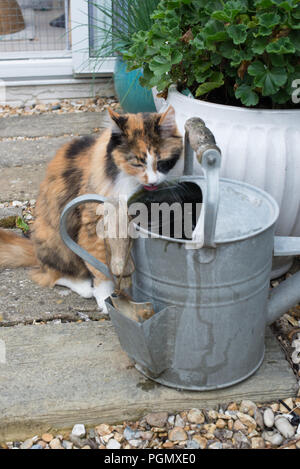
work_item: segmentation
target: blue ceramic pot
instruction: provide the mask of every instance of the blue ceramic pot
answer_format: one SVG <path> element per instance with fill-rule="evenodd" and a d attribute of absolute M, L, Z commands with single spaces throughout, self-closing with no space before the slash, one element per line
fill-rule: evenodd
<path fill-rule="evenodd" d="M 149 90 L 141 86 L 139 82 L 139 77 L 143 74 L 140 69 L 129 72 L 126 71 L 126 65 L 122 59 L 118 58 L 115 65 L 114 76 L 114 82 L 116 94 L 121 105 L 124 111 L 129 113 L 148 112 L 156 112 L 156 110 L 151 90 Z"/>

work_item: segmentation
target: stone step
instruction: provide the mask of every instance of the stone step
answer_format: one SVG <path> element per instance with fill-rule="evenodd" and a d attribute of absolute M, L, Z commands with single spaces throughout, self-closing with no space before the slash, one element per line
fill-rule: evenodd
<path fill-rule="evenodd" d="M 35 165 L 44 164 L 51 160 L 55 155 L 56 151 L 64 144 L 70 141 L 72 137 L 69 136 L 65 137 L 55 137 L 51 138 L 47 137 L 31 140 L 8 140 L 0 141 L 0 168 L 20 167 L 28 165 Z"/>
<path fill-rule="evenodd" d="M 39 187 L 44 177 L 46 168 L 46 163 L 33 166 L 28 166 L 4 168 L 0 168 L 0 202 L 16 200 L 22 201 L 32 199 L 36 199 L 39 191 Z"/>
<path fill-rule="evenodd" d="M 0 202 L 14 200 L 26 200 L 37 197 L 40 184 L 43 179 L 47 163 L 52 159 L 59 148 L 74 137 L 93 133 L 107 127 L 109 120 L 106 112 L 98 113 L 89 112 L 74 114 L 48 115 L 15 117 L 0 119 Z"/>
<path fill-rule="evenodd" d="M 103 316 L 97 306 L 95 299 L 85 299 L 68 289 L 63 287 L 47 288 L 42 288 L 30 279 L 30 269 L 24 269 L 5 269 L 0 272 L 0 326 L 7 326 L 22 323 L 32 323 L 38 321 L 49 321 L 53 319 L 60 319 L 73 321 L 78 320 L 82 317 L 102 318 Z"/>
<path fill-rule="evenodd" d="M 88 426 L 103 423 L 119 423 L 125 420 L 135 420 L 149 412 L 160 411 L 177 412 L 192 408 L 214 407 L 220 404 L 249 399 L 258 403 L 268 402 L 296 395 L 297 381 L 290 368 L 276 339 L 268 329 L 266 340 L 266 352 L 264 362 L 258 371 L 244 382 L 225 389 L 198 392 L 194 391 L 181 391 L 165 387 L 147 379 L 137 371 L 127 356 L 121 349 L 116 335 L 110 322 L 90 322 L 80 323 L 52 324 L 7 327 L 0 327 L 0 340 L 2 363 L 0 363 L 0 441 L 10 441 L 24 439 L 45 432 L 72 428 L 75 423 L 83 423 Z"/>
<path fill-rule="evenodd" d="M 92 133 L 101 128 L 107 126 L 109 119 L 106 112 L 86 112 L 82 113 L 50 114 L 45 114 L 30 116 L 23 116 L 3 118 L 0 119 L 0 138 L 23 137 L 31 138 L 35 137 L 50 136 L 55 137 L 67 135 L 83 135 Z"/>

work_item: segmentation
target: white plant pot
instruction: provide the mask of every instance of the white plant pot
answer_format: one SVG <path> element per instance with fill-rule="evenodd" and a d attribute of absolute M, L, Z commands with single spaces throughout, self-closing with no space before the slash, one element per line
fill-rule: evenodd
<path fill-rule="evenodd" d="M 222 159 L 221 176 L 246 182 L 265 190 L 275 198 L 280 208 L 280 214 L 276 228 L 276 234 L 280 236 L 300 236 L 300 110 L 272 110 L 250 109 L 216 104 L 187 97 L 177 91 L 175 86 L 170 86 L 166 105 L 172 105 L 176 113 L 176 119 L 179 130 L 184 134 L 184 123 L 191 117 L 199 117 L 204 120 L 207 126 L 213 133 L 222 152 Z M 279 267 L 273 277 L 282 273 L 287 270 L 287 261 L 282 257 L 283 267 Z M 158 106 L 163 104 L 160 99 Z"/>

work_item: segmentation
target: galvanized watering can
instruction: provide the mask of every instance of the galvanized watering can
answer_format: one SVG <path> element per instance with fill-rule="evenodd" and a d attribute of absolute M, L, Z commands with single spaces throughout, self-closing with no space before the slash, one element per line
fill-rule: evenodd
<path fill-rule="evenodd" d="M 265 327 L 300 301 L 300 272 L 287 279 L 269 293 L 272 256 L 286 256 L 300 254 L 300 238 L 274 237 L 275 226 L 279 213 L 278 205 L 270 195 L 254 186 L 228 179 L 219 179 L 220 153 L 213 136 L 200 119 L 192 118 L 187 121 L 185 139 L 185 175 L 177 180 L 198 184 L 203 194 L 203 207 L 191 240 L 175 239 L 148 232 L 145 228 L 135 227 L 140 236 L 134 240 L 132 251 L 135 267 L 132 282 L 132 307 L 137 307 L 139 302 L 152 304 L 155 314 L 144 320 L 133 320 L 122 312 L 122 303 L 113 298 L 107 302 L 109 313 L 122 347 L 136 363 L 136 368 L 148 377 L 164 385 L 189 390 L 206 390 L 226 387 L 242 381 L 254 373 L 263 362 Z M 67 245 L 78 254 L 83 254 L 67 240 L 64 224 L 66 215 L 74 205 L 72 201 L 66 208 L 62 216 L 63 237 Z M 192 177 L 194 151 L 204 170 L 204 177 Z M 100 201 L 96 195 L 93 201 Z"/>

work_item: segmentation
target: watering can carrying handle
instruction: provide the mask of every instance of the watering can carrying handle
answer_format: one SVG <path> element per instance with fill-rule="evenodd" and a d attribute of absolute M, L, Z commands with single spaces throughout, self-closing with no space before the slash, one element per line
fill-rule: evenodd
<path fill-rule="evenodd" d="M 184 176 L 193 175 L 193 157 L 195 152 L 196 156 L 204 171 L 207 183 L 203 206 L 205 211 L 201 211 L 200 218 L 198 223 L 202 226 L 202 238 L 201 245 L 205 247 L 216 247 L 215 240 L 215 232 L 219 202 L 219 175 L 221 163 L 221 153 L 219 148 L 216 144 L 214 136 L 210 130 L 205 125 L 204 121 L 199 118 L 195 117 L 187 120 L 185 124 L 185 138 L 184 142 L 185 148 Z M 197 226 L 195 232 L 197 232 Z"/>
<path fill-rule="evenodd" d="M 84 203 L 91 202 L 104 203 L 107 199 L 99 195 L 93 194 L 87 194 L 78 197 L 69 202 L 65 207 L 61 215 L 60 220 L 60 234 L 63 241 L 69 249 L 70 249 L 76 254 L 99 271 L 103 273 L 106 277 L 111 278 L 109 270 L 107 266 L 90 254 L 76 243 L 69 235 L 67 231 L 67 219 L 70 212 L 78 206 Z"/>

